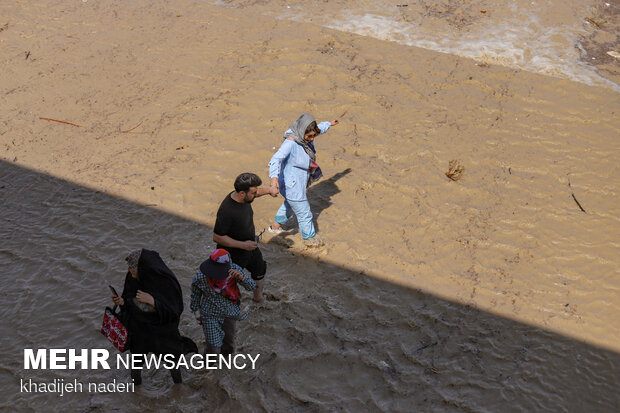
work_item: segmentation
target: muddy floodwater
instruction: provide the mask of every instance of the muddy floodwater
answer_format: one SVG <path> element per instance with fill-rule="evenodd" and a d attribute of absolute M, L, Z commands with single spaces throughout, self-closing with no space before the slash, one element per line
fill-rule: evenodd
<path fill-rule="evenodd" d="M 515 1 L 503 8 L 486 1 L 358 2 L 197 1 L 175 4 L 159 0 L 33 2 L 4 1 L 0 5 L 0 236 L 0 409 L 8 411 L 232 411 L 615 412 L 620 410 L 620 141 L 617 28 L 618 2 Z M 156 249 L 180 281 L 186 303 L 179 330 L 204 348 L 203 332 L 188 309 L 192 274 L 215 247 L 212 238 L 216 211 L 239 173 L 250 170 L 269 182 L 267 162 L 280 145 L 284 130 L 304 111 L 321 121 L 339 119 L 340 123 L 314 141 L 324 177 L 307 190 L 323 248 L 305 248 L 295 227 L 281 235 L 263 234 L 260 247 L 268 264 L 264 303 L 256 304 L 244 293 L 242 306 L 252 311 L 237 327 L 237 354 L 259 355 L 255 369 L 182 369 L 184 384 L 175 386 L 164 368 L 144 371 L 142 386 L 132 386 L 128 371 L 113 364 L 110 369 L 24 369 L 24 349 L 107 349 L 114 361 L 118 352 L 99 332 L 105 306 L 112 305 L 108 285 L 122 290 L 127 253 L 138 248 Z M 283 199 L 264 196 L 252 202 L 257 233 L 268 227 Z M 23 382 L 78 384 L 64 393 L 24 390 Z"/>

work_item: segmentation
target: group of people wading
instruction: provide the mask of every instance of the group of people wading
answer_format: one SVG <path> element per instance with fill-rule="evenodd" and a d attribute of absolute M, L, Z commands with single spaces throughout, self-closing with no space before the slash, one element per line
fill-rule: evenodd
<path fill-rule="evenodd" d="M 306 192 L 308 186 L 323 175 L 316 161 L 315 137 L 326 132 L 332 126 L 338 124 L 338 120 L 317 123 L 309 114 L 302 114 L 284 134 L 282 145 L 269 161 L 270 187 L 263 187 L 260 177 L 252 173 L 242 173 L 234 181 L 234 191 L 227 195 L 219 207 L 213 233 L 216 249 L 199 267 L 192 280 L 190 306 L 205 335 L 205 354 L 233 354 L 236 321 L 245 319 L 249 313 L 242 312 L 240 286 L 254 294 L 253 300 L 261 303 L 267 265 L 258 246 L 251 204 L 255 198 L 268 194 L 275 198 L 280 194 L 285 198 L 268 230 L 275 235 L 283 233 L 285 224 L 295 214 L 303 241 L 309 247 L 319 247 L 324 243 L 316 234 L 313 218 Z M 178 280 L 156 251 L 140 249 L 132 252 L 126 257 L 128 267 L 122 295 L 113 295 L 112 299 L 121 309 L 120 315 L 129 333 L 129 350 L 136 354 L 169 354 L 180 355 L 199 351 L 192 339 L 180 335 L 178 326 L 183 307 L 183 294 Z M 141 368 L 135 368 L 130 372 L 135 385 L 141 384 Z M 176 369 L 171 372 L 174 383 L 182 382 L 180 370 Z"/>

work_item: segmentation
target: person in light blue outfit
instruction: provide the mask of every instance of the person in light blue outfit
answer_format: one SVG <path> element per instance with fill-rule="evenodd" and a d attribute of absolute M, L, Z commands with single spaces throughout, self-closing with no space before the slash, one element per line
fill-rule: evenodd
<path fill-rule="evenodd" d="M 324 243 L 316 234 L 313 221 L 313 217 L 307 197 L 306 190 L 309 184 L 320 177 L 320 170 L 316 161 L 316 151 L 314 145 L 314 140 L 317 135 L 325 133 L 332 126 L 337 125 L 340 121 L 322 122 L 318 124 L 310 114 L 302 114 L 290 127 L 284 134 L 284 140 L 278 151 L 274 154 L 269 163 L 269 176 L 271 180 L 270 185 L 277 188 L 285 200 L 277 212 L 273 223 L 269 228 L 270 232 L 278 234 L 283 231 L 281 227 L 295 213 L 302 238 L 307 246 L 319 246 Z"/>

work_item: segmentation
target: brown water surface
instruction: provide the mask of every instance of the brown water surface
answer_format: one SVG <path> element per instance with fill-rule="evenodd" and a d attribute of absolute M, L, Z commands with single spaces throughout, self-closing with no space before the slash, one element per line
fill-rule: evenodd
<path fill-rule="evenodd" d="M 0 196 L 3 224 L 0 228 L 1 358 L 2 408 L 40 411 L 62 407 L 71 410 L 239 410 L 454 411 L 617 411 L 620 343 L 619 210 L 620 100 L 613 90 L 324 28 L 200 2 L 123 1 L 53 2 L 0 2 L 0 113 Z M 109 345 L 98 332 L 110 282 L 120 288 L 124 253 L 141 246 L 158 250 L 180 279 L 187 296 L 193 271 L 212 249 L 211 232 L 217 208 L 238 173 L 253 170 L 267 181 L 267 164 L 289 123 L 304 111 L 320 120 L 341 119 L 341 123 L 315 141 L 325 178 L 308 190 L 324 249 L 304 250 L 296 231 L 276 240 L 265 237 L 263 248 L 269 263 L 268 298 L 239 328 L 240 352 L 261 353 L 258 371 L 186 373 L 186 385 L 174 387 L 165 372 L 149 372 L 136 395 L 20 395 L 19 378 L 127 379 L 126 371 L 22 371 L 23 347 L 97 348 Z M 282 199 L 266 197 L 253 202 L 257 229 L 268 226 Z M 200 342 L 202 333 L 189 314 L 184 314 L 180 329 Z M 444 174 L 454 158 L 466 168 L 460 181 L 450 181 Z M 40 119 L 44 117 L 70 122 L 76 126 Z"/>

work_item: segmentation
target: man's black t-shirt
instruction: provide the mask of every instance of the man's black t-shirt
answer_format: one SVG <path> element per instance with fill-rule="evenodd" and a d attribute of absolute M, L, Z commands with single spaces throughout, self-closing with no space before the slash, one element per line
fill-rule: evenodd
<path fill-rule="evenodd" d="M 253 218 L 253 210 L 250 203 L 240 203 L 231 198 L 232 191 L 222 202 L 218 210 L 214 229 L 214 233 L 221 236 L 228 236 L 233 239 L 240 241 L 255 240 L 255 230 Z M 238 263 L 244 263 L 248 258 L 250 251 L 241 249 L 221 246 L 218 243 L 217 248 L 225 248 L 231 255 L 233 262 Z"/>

